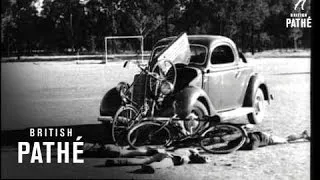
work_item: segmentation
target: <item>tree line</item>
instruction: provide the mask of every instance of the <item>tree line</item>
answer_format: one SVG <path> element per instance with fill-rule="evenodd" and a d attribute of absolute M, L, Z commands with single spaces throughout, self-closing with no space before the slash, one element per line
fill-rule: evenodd
<path fill-rule="evenodd" d="M 256 52 L 267 49 L 284 48 L 310 48 L 310 29 L 286 28 L 285 21 L 292 13 L 295 2 L 291 0 L 138 0 L 42 0 L 1 0 L 1 43 L 3 56 L 43 54 L 72 53 L 78 52 L 86 54 L 104 52 L 105 48 L 104 38 L 108 36 L 135 35 L 143 35 L 145 39 L 145 49 L 150 50 L 155 42 L 164 37 L 177 35 L 183 32 L 190 34 L 203 34 L 222 35 L 233 39 L 242 51 Z M 310 2 L 307 1 L 304 12 L 310 13 Z M 41 6 L 36 5 L 41 2 Z"/>

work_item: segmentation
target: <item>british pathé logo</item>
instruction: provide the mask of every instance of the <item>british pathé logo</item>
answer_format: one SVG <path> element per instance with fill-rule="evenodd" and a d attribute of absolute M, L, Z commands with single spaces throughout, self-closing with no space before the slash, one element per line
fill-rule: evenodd
<path fill-rule="evenodd" d="M 309 16 L 305 7 L 306 3 L 306 0 L 297 0 L 294 6 L 294 10 L 291 14 L 290 12 L 290 18 L 286 18 L 286 27 L 289 28 L 311 28 L 311 19 L 310 14 Z"/>
<path fill-rule="evenodd" d="M 79 155 L 83 154 L 83 148 L 84 142 L 81 141 L 82 136 L 78 136 L 74 142 L 54 142 L 56 141 L 49 142 L 45 141 L 41 142 L 18 142 L 18 163 L 30 162 L 31 163 L 52 163 L 52 156 L 57 156 L 57 163 L 69 163 L 72 157 L 72 163 L 84 163 L 84 159 L 79 158 Z M 73 137 L 72 128 L 30 128 L 29 130 L 30 134 L 30 138 L 56 138 Z M 45 160 L 44 161 L 42 153 L 46 155 Z M 45 154 L 42 150 L 44 150 Z"/>
<path fill-rule="evenodd" d="M 304 5 L 306 1 L 307 0 L 297 0 L 299 1 L 295 4 L 294 9 L 295 10 L 297 10 L 298 6 L 301 5 L 301 10 L 304 10 Z"/>

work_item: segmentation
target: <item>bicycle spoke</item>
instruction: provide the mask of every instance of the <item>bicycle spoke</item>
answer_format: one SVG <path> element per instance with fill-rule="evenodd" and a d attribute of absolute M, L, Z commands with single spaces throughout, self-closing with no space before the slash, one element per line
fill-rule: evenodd
<path fill-rule="evenodd" d="M 137 116 L 137 112 L 138 112 L 134 107 L 130 106 L 122 106 L 124 107 L 120 107 L 115 116 L 112 125 L 112 137 L 115 143 L 122 146 L 123 145 L 127 145 L 127 135 L 128 131 L 130 128 L 134 123 Z"/>
<path fill-rule="evenodd" d="M 144 122 L 132 128 L 128 134 L 128 138 L 129 144 L 133 147 L 145 146 L 150 147 L 157 147 L 166 145 L 169 142 L 170 138 L 170 133 L 167 128 L 163 128 L 158 124 L 150 122 Z"/>
<path fill-rule="evenodd" d="M 172 86 L 175 86 L 176 80 L 176 76 L 177 74 L 175 66 L 171 61 L 165 60 L 161 62 L 158 62 L 153 68 L 152 72 L 153 72 L 157 73 L 160 77 L 161 80 L 159 81 L 168 81 L 174 85 Z M 157 92 L 155 84 L 156 85 L 158 80 L 151 78 L 149 82 L 150 84 L 150 90 L 153 92 Z"/>

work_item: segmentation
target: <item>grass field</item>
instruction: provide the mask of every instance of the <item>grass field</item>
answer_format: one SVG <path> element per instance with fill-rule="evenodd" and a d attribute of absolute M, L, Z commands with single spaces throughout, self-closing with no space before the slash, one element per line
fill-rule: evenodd
<path fill-rule="evenodd" d="M 1 130 L 22 129 L 27 127 L 73 125 L 78 124 L 93 124 L 98 123 L 96 119 L 98 115 L 100 100 L 105 92 L 114 86 L 120 81 L 131 81 L 138 69 L 132 64 L 126 69 L 122 69 L 122 63 L 96 64 L 76 64 L 72 62 L 37 62 L 33 63 L 5 63 L 1 65 Z M 2 158 L 1 163 L 6 177 L 34 177 L 30 172 L 35 169 L 43 168 L 35 177 L 43 177 L 104 178 L 134 178 L 187 179 L 300 179 L 310 179 L 310 143 L 297 143 L 285 145 L 270 146 L 251 151 L 238 151 L 234 153 L 225 155 L 210 155 L 212 162 L 201 165 L 188 165 L 167 169 L 160 170 L 151 175 L 145 175 L 128 173 L 136 167 L 108 168 L 96 168 L 103 163 L 103 159 L 87 158 L 84 164 L 75 165 L 67 164 L 63 165 L 53 164 L 44 166 L 23 164 L 17 165 L 16 160 L 16 152 L 1 153 Z M 310 58 L 260 58 L 248 60 L 265 78 L 269 83 L 274 99 L 268 109 L 265 120 L 258 128 L 269 131 L 276 135 L 285 136 L 291 133 L 299 133 L 306 129 L 310 131 L 311 126 L 310 119 Z M 13 161 L 4 167 L 2 163 Z"/>

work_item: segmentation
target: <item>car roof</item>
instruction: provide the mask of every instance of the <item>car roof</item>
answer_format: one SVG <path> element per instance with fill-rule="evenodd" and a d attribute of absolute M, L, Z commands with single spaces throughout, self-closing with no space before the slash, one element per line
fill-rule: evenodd
<path fill-rule="evenodd" d="M 198 44 L 203 45 L 207 47 L 210 47 L 210 44 L 220 42 L 229 42 L 232 46 L 236 46 L 235 45 L 232 40 L 226 37 L 218 35 L 188 35 L 188 39 L 191 45 L 192 44 Z M 164 38 L 158 41 L 155 45 L 155 46 L 164 45 L 168 44 L 170 42 L 176 38 L 178 36 L 174 36 L 170 37 Z"/>

